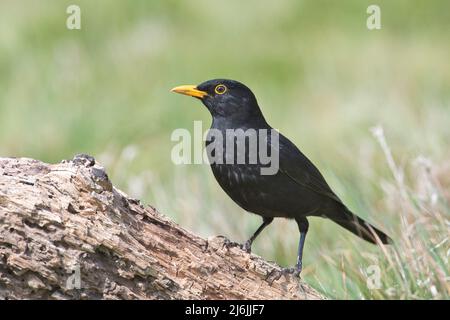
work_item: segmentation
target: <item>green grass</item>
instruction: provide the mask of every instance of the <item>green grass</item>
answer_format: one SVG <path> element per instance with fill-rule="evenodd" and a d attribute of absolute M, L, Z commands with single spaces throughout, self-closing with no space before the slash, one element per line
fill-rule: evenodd
<path fill-rule="evenodd" d="M 378 1 L 382 11 L 382 30 L 368 31 L 365 25 L 367 1 L 306 1 L 286 0 L 262 4 L 258 1 L 110 1 L 76 1 L 82 11 L 82 31 L 70 31 L 65 28 L 66 8 L 72 1 L 5 1 L 0 2 L 0 155 L 31 157 L 54 163 L 80 152 L 92 154 L 104 164 L 117 186 L 151 204 L 186 228 L 207 237 L 220 233 L 239 242 L 245 240 L 260 223 L 259 218 L 244 212 L 219 189 L 207 165 L 175 166 L 170 159 L 170 133 L 177 128 L 193 128 L 193 120 L 202 120 L 206 129 L 210 122 L 210 115 L 196 100 L 171 94 L 168 90 L 178 84 L 198 83 L 211 78 L 226 77 L 241 80 L 253 89 L 269 122 L 292 139 L 318 166 L 339 195 L 352 210 L 390 233 L 395 240 L 395 247 L 382 249 L 367 244 L 327 220 L 312 219 L 305 250 L 304 280 L 331 297 L 356 299 L 407 298 L 449 298 L 449 229 L 450 170 L 449 151 L 450 131 L 449 2 Z M 286 266 L 294 264 L 298 233 L 294 222 L 280 220 L 271 225 L 256 241 L 254 249 L 257 254 Z M 383 151 L 368 129 L 378 124 L 383 125 L 396 167 L 404 173 L 404 182 L 399 183 L 392 173 Z M 367 289 L 365 273 L 376 257 L 381 273 L 381 290 Z M 414 160 L 421 154 L 432 161 L 428 171 Z"/>

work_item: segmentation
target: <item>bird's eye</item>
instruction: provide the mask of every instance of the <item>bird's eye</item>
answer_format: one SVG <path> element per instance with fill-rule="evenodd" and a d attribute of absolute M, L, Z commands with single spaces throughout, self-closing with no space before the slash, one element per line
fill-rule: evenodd
<path fill-rule="evenodd" d="M 225 85 L 219 84 L 221 85 L 217 85 L 215 88 L 215 93 L 219 94 L 223 94 L 227 91 L 227 87 Z"/>

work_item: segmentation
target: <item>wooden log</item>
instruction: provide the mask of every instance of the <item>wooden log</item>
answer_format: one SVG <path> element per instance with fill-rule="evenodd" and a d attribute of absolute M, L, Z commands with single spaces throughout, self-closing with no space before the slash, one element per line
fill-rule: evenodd
<path fill-rule="evenodd" d="M 279 266 L 268 262 L 253 254 L 248 254 L 222 237 L 204 239 L 182 228 L 150 206 L 144 206 L 113 186 L 104 169 L 90 156 L 80 155 L 71 160 L 56 164 L 47 164 L 36 160 L 24 158 L 0 158 L 0 298 L 5 299 L 323 299 L 321 295 L 298 278 L 281 275 Z"/>

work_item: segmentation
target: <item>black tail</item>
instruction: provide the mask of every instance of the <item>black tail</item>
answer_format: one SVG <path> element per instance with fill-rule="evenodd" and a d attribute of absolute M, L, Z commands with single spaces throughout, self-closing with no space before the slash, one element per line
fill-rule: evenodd
<path fill-rule="evenodd" d="M 367 222 L 360 218 L 354 214 L 349 210 L 345 208 L 345 212 L 343 215 L 342 213 L 337 217 L 333 216 L 331 219 L 338 224 L 361 238 L 369 242 L 376 244 L 380 241 L 384 244 L 392 244 L 392 239 L 383 232 L 373 226 Z"/>

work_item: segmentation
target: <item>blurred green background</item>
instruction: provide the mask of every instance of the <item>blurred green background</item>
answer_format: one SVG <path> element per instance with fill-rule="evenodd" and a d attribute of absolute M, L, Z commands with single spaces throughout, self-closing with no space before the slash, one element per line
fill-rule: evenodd
<path fill-rule="evenodd" d="M 401 166 L 410 167 L 417 156 L 424 155 L 439 165 L 447 163 L 450 155 L 450 1 L 375 1 L 381 8 L 382 29 L 370 31 L 366 28 L 367 8 L 374 1 L 304 1 L 294 0 L 268 1 L 222 1 L 206 0 L 184 1 L 119 1 L 115 0 L 79 1 L 23 1 L 1 0 L 0 5 L 0 156 L 30 157 L 49 162 L 72 158 L 75 153 L 87 153 L 96 157 L 106 168 L 116 186 L 154 206 L 186 228 L 206 237 L 221 234 L 242 243 L 260 223 L 259 217 L 246 214 L 221 191 L 206 164 L 175 166 L 170 159 L 172 146 L 171 133 L 176 128 L 193 129 L 193 120 L 202 120 L 204 130 L 210 126 L 210 115 L 198 101 L 170 93 L 172 87 L 182 84 L 195 84 L 217 77 L 236 79 L 248 85 L 253 90 L 266 117 L 272 125 L 291 138 L 319 168 L 336 191 L 355 212 L 396 236 L 398 232 L 399 218 L 386 201 L 386 181 L 393 180 L 380 148 L 368 129 L 378 124 L 383 125 L 395 158 Z M 311 229 L 305 249 L 304 279 L 331 296 L 359 298 L 367 296 L 351 286 L 341 285 L 341 257 L 354 251 L 375 253 L 379 251 L 337 226 L 319 219 L 311 219 Z M 298 235 L 295 223 L 279 220 L 266 230 L 255 243 L 254 252 L 285 266 L 294 264 Z M 81 7 L 82 30 L 66 29 L 66 7 L 75 3 Z M 414 179 L 413 173 L 405 176 L 407 181 Z"/>

